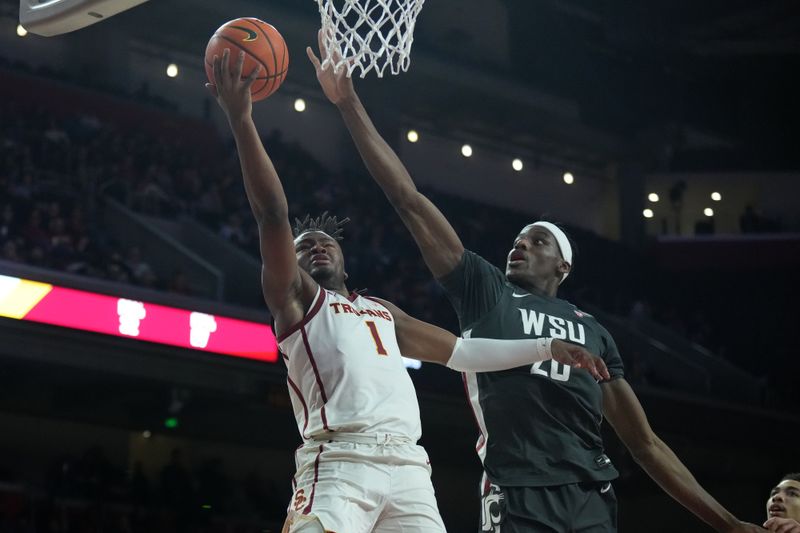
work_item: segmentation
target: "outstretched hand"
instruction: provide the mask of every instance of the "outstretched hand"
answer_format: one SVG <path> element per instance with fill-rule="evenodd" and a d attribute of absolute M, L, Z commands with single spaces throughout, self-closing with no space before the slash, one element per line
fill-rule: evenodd
<path fill-rule="evenodd" d="M 581 347 L 558 339 L 553 339 L 551 346 L 551 351 L 553 360 L 565 365 L 569 365 L 573 368 L 582 368 L 590 372 L 596 380 L 601 381 L 610 379 L 610 375 L 604 361 Z"/>
<path fill-rule="evenodd" d="M 333 104 L 338 105 L 355 96 L 355 93 L 352 80 L 348 77 L 346 68 L 340 67 L 338 70 L 333 67 L 340 59 L 338 52 L 334 52 L 329 62 L 323 67 L 322 65 L 328 57 L 323 41 L 323 29 L 318 30 L 318 47 L 321 59 L 317 57 L 311 47 L 306 48 L 307 54 L 316 71 L 318 81 L 326 96 Z"/>
<path fill-rule="evenodd" d="M 767 520 L 764 524 L 764 526 L 768 531 L 776 533 L 800 533 L 800 524 L 798 521 L 788 518 L 774 517 Z"/>
<path fill-rule="evenodd" d="M 240 50 L 236 63 L 231 70 L 230 65 L 230 49 L 226 48 L 223 52 L 222 59 L 215 55 L 213 61 L 214 84 L 206 82 L 205 86 L 216 99 L 228 117 L 229 121 L 236 120 L 251 114 L 252 108 L 251 86 L 257 77 L 261 69 L 261 64 L 254 68 L 247 78 L 242 79 L 242 73 L 245 56 L 244 52 Z"/>

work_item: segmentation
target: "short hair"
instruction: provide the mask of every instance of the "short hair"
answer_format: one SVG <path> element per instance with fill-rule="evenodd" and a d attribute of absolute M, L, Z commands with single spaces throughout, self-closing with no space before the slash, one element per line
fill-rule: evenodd
<path fill-rule="evenodd" d="M 329 216 L 326 210 L 319 217 L 313 218 L 308 213 L 303 219 L 295 218 L 295 223 L 293 229 L 293 235 L 295 239 L 304 233 L 311 231 L 315 231 L 324 232 L 332 238 L 338 241 L 342 240 L 343 227 L 350 219 L 346 217 L 341 220 L 334 216 Z"/>
<path fill-rule="evenodd" d="M 783 476 L 779 482 L 779 483 L 788 480 L 799 482 L 800 482 L 800 472 L 796 473 L 789 473 Z"/>

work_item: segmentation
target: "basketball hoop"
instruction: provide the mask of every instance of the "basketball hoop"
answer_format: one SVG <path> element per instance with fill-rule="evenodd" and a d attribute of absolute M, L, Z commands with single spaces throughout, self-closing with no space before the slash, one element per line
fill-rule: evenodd
<path fill-rule="evenodd" d="M 322 21 L 324 56 L 323 68 L 332 63 L 335 70 L 345 67 L 349 78 L 358 69 L 362 78 L 373 69 L 381 78 L 388 67 L 393 76 L 408 70 L 415 23 L 425 0 L 317 0 Z"/>
<path fill-rule="evenodd" d="M 33 0 L 20 0 L 20 24 L 29 32 L 43 36 L 52 36 L 67 33 L 87 26 L 143 3 L 148 0 L 51 0 L 47 1 Z"/>

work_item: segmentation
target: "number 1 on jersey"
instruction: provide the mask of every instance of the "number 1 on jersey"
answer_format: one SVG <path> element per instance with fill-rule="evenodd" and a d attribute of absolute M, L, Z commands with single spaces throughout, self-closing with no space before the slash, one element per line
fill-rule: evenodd
<path fill-rule="evenodd" d="M 375 322 L 371 321 L 365 321 L 365 325 L 366 324 L 372 336 L 374 342 L 376 346 L 377 353 L 383 356 L 387 356 L 388 354 L 383 344 L 378 332 Z"/>

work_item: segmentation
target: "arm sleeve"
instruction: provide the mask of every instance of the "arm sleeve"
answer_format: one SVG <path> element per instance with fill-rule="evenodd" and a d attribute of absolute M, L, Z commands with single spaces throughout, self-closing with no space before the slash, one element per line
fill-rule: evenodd
<path fill-rule="evenodd" d="M 472 251 L 466 250 L 455 269 L 438 280 L 444 289 L 459 318 L 461 331 L 468 329 L 498 303 L 503 292 L 505 284 L 505 275 L 496 267 Z"/>
<path fill-rule="evenodd" d="M 468 339 L 458 338 L 450 358 L 446 366 L 457 371 L 468 372 L 489 372 L 506 370 L 522 366 L 527 366 L 537 362 L 552 359 L 551 345 L 553 338 L 545 338 L 509 340 L 487 339 L 482 338 Z M 486 357 L 486 353 L 492 353 L 493 357 Z"/>

